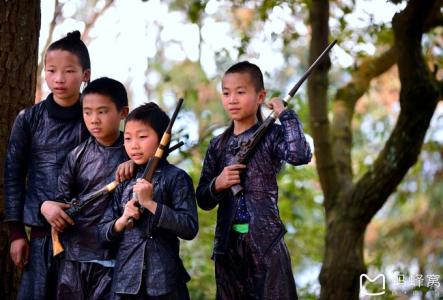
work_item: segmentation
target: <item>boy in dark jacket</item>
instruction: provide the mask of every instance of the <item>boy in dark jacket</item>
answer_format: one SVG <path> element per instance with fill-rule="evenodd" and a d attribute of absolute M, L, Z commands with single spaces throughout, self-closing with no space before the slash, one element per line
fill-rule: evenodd
<path fill-rule="evenodd" d="M 234 65 L 225 72 L 222 82 L 222 104 L 232 120 L 231 124 L 224 133 L 212 139 L 207 151 L 199 184 L 197 188 L 197 200 L 200 207 L 205 210 L 218 209 L 213 256 L 215 263 L 217 290 L 216 300 L 268 299 L 291 300 L 297 299 L 296 289 L 288 250 L 284 241 L 285 227 L 280 217 L 277 204 L 278 198 L 277 173 L 281 168 L 284 161 L 294 165 L 307 164 L 311 158 L 311 151 L 304 134 L 302 126 L 295 112 L 290 109 L 285 109 L 281 100 L 277 98 L 271 99 L 269 106 L 279 118 L 281 124 L 273 124 L 260 142 L 246 165 L 235 163 L 235 156 L 241 145 L 252 137 L 262 122 L 260 108 L 266 96 L 262 73 L 258 66 L 245 61 Z M 234 197 L 230 191 L 230 187 L 241 183 L 244 189 Z"/>
<path fill-rule="evenodd" d="M 69 201 L 74 197 L 81 201 L 84 195 L 97 191 L 113 181 L 115 172 L 119 164 L 127 160 L 123 145 L 123 134 L 119 129 L 120 121 L 124 119 L 128 113 L 128 101 L 125 87 L 119 81 L 104 77 L 92 81 L 83 91 L 81 99 L 84 121 L 89 131 L 92 136 L 68 154 L 59 178 L 56 199 L 63 202 Z M 107 194 L 95 199 L 93 203 L 84 206 L 75 219 L 75 225 L 67 227 L 67 222 L 60 222 L 51 218 L 53 206 L 58 204 L 50 200 L 43 203 L 41 210 L 52 226 L 59 231 L 63 231 L 62 239 L 65 250 L 60 266 L 57 288 L 57 299 L 108 299 L 110 295 L 111 282 L 115 255 L 115 247 L 108 243 L 100 243 L 97 239 L 97 226 L 107 208 L 110 204 L 111 194 Z"/>
<path fill-rule="evenodd" d="M 56 262 L 52 256 L 52 249 L 49 225 L 40 213 L 40 207 L 43 201 L 54 198 L 57 186 L 57 179 L 67 154 L 89 136 L 82 120 L 82 113 L 79 101 L 81 84 L 89 82 L 91 67 L 88 49 L 81 40 L 79 31 L 73 31 L 63 38 L 52 43 L 47 49 L 44 60 L 45 66 L 45 80 L 51 92 L 45 100 L 21 111 L 16 118 L 12 128 L 6 157 L 4 175 L 5 199 L 5 213 L 4 220 L 9 226 L 11 243 L 10 252 L 11 258 L 18 268 L 24 269 L 17 299 L 51 299 L 55 298 Z M 25 232 L 25 225 L 30 228 L 30 242 Z M 58 212 L 63 212 L 61 203 Z"/>
<path fill-rule="evenodd" d="M 124 134 L 126 152 L 138 168 L 136 177 L 120 185 L 115 192 L 113 209 L 109 209 L 101 225 L 100 232 L 101 236 L 108 241 L 119 239 L 119 248 L 117 253 L 113 283 L 113 289 L 118 299 L 169 299 L 174 300 L 189 299 L 186 283 L 190 278 L 184 267 L 179 255 L 179 238 L 189 240 L 195 237 L 198 229 L 198 225 L 195 195 L 191 178 L 182 170 L 168 163 L 165 157 L 161 160 L 153 177 L 152 184 L 140 178 L 150 157 L 154 155 L 169 121 L 169 117 L 155 103 L 148 103 L 131 111 L 126 120 Z M 129 218 L 138 219 L 132 229 L 126 229 Z M 138 209 L 133 198 L 133 193 L 138 199 L 143 210 Z"/>

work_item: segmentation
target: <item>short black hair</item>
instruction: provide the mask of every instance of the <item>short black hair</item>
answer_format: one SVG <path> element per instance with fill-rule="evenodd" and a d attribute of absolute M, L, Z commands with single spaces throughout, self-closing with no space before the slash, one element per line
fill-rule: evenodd
<path fill-rule="evenodd" d="M 136 108 L 130 112 L 125 121 L 125 127 L 128 122 L 133 121 L 139 121 L 149 126 L 154 129 L 157 134 L 160 142 L 163 135 L 166 130 L 170 120 L 169 116 L 156 104 L 154 102 L 150 102 L 142 105 Z"/>
<path fill-rule="evenodd" d="M 83 98 L 88 94 L 98 94 L 106 96 L 110 98 L 114 102 L 116 106 L 118 111 L 121 111 L 124 107 L 128 106 L 128 99 L 126 90 L 123 84 L 116 80 L 106 77 L 102 77 L 92 81 L 91 83 L 86 86 L 82 92 L 81 98 L 81 102 L 83 102 Z"/>
<path fill-rule="evenodd" d="M 229 74 L 240 73 L 244 73 L 249 74 L 252 82 L 255 88 L 256 92 L 260 92 L 264 90 L 264 84 L 263 75 L 260 68 L 258 66 L 247 61 L 243 61 L 235 64 L 228 68 L 224 75 L 225 76 Z M 229 126 L 221 135 L 220 141 L 221 145 L 220 150 L 225 152 L 226 143 L 233 132 L 234 128 L 233 121 Z M 261 123 L 263 120 L 260 107 L 259 107 L 256 113 L 257 119 Z"/>
<path fill-rule="evenodd" d="M 84 71 L 85 69 L 91 69 L 91 65 L 90 58 L 88 50 L 86 46 L 80 37 L 80 32 L 77 30 L 67 34 L 67 36 L 60 39 L 52 43 L 48 48 L 46 52 L 47 53 L 51 51 L 58 50 L 62 50 L 67 51 L 77 56 Z"/>
<path fill-rule="evenodd" d="M 254 64 L 247 61 L 243 61 L 237 63 L 233 65 L 225 72 L 224 77 L 228 74 L 239 73 L 246 73 L 250 75 L 252 81 L 255 88 L 257 92 L 260 91 L 264 90 L 264 83 L 263 76 L 262 72 L 258 66 Z"/>

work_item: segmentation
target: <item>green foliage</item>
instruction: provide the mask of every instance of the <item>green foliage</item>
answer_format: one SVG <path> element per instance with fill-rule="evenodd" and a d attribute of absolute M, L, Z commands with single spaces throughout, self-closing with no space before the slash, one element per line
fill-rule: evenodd
<path fill-rule="evenodd" d="M 215 288 L 214 265 L 213 261 L 211 260 L 212 248 L 215 226 L 216 215 L 214 210 L 210 212 L 199 210 L 199 232 L 197 237 L 191 241 L 181 241 L 181 254 L 185 267 L 191 276 L 191 280 L 188 285 L 190 293 L 191 299 L 215 299 Z"/>
<path fill-rule="evenodd" d="M 191 23 L 199 23 L 203 14 L 208 1 L 197 0 L 187 1 L 177 0 L 173 0 L 175 1 L 169 1 L 169 6 L 171 10 L 173 10 L 185 12 L 188 19 Z"/>
<path fill-rule="evenodd" d="M 375 241 L 368 244 L 367 248 L 370 266 L 383 267 L 394 266 L 396 271 L 410 277 L 420 274 L 424 276 L 432 274 L 441 274 L 443 270 L 441 262 L 441 254 L 443 250 L 443 244 L 437 237 L 441 235 L 441 221 L 443 217 L 443 189 L 441 183 L 443 171 L 443 166 L 441 162 L 441 153 L 442 145 L 432 140 L 424 144 L 420 158 L 416 165 L 412 168 L 398 188 L 397 192 L 391 196 L 385 208 L 381 210 L 374 219 L 370 227 L 378 229 Z M 410 294 L 419 292 L 428 295 L 432 298 L 434 291 L 426 286 L 410 286 L 406 292 Z"/>
<path fill-rule="evenodd" d="M 287 165 L 279 174 L 278 180 L 279 186 L 279 207 L 280 215 L 288 231 L 285 238 L 295 266 L 306 264 L 313 262 L 321 262 L 324 236 L 324 218 L 321 192 L 316 185 L 317 176 L 314 167 L 303 167 L 297 168 Z"/>

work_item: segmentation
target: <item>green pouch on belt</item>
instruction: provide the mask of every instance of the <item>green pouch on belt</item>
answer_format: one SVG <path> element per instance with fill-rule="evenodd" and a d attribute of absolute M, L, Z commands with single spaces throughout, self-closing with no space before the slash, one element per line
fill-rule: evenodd
<path fill-rule="evenodd" d="M 234 224 L 233 226 L 233 230 L 239 233 L 248 233 L 249 231 L 249 224 L 245 223 L 247 224 Z"/>

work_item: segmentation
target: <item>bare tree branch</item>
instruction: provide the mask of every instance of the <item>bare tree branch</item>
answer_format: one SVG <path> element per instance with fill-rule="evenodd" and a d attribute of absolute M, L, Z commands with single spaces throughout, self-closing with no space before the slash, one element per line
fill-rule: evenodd
<path fill-rule="evenodd" d="M 225 126 L 224 124 L 209 124 L 207 127 L 203 128 L 200 132 L 198 141 L 190 146 L 187 150 L 188 153 L 195 153 L 202 142 L 206 140 L 211 136 L 214 131 Z M 187 157 L 182 155 L 171 163 L 175 164 L 179 164 L 187 159 Z"/>
<path fill-rule="evenodd" d="M 315 154 L 317 171 L 319 175 L 320 182 L 325 198 L 325 206 L 333 205 L 334 199 L 339 189 L 339 186 L 335 161 L 332 152 L 332 148 L 330 130 L 330 126 L 328 116 L 327 89 L 328 85 L 328 71 L 330 67 L 329 59 L 320 63 L 316 71 L 312 73 L 308 80 L 308 92 L 311 132 L 312 132 L 315 145 Z M 310 21 L 312 28 L 312 38 L 310 42 L 310 62 L 313 62 L 328 44 L 329 30 L 328 22 L 329 16 L 329 2 L 322 0 L 313 0 L 309 12 Z"/>
<path fill-rule="evenodd" d="M 55 28 L 57 24 L 57 20 L 61 15 L 62 10 L 62 6 L 59 1 L 60 0 L 55 0 L 54 5 L 54 13 L 51 22 L 50 21 L 48 36 L 46 40 L 45 45 L 42 52 L 41 51 L 39 62 L 37 66 L 37 78 L 35 98 L 36 103 L 42 100 L 42 83 L 43 77 L 42 73 L 44 66 L 44 58 L 46 53 L 46 49 L 48 48 L 51 43 L 53 39 L 53 35 Z"/>
<path fill-rule="evenodd" d="M 353 176 L 351 159 L 352 139 L 352 121 L 354 114 L 355 105 L 358 99 L 368 90 L 372 79 L 384 73 L 396 63 L 394 46 L 377 57 L 367 57 L 355 71 L 351 73 L 353 79 L 347 85 L 339 89 L 336 94 L 333 105 L 332 138 L 334 143 L 333 147 L 339 175 L 344 186 L 352 185 Z"/>
<path fill-rule="evenodd" d="M 82 34 L 82 39 L 86 45 L 88 43 L 90 39 L 89 35 L 90 31 L 100 16 L 102 16 L 105 12 L 114 2 L 114 0 L 106 0 L 105 5 L 99 10 L 94 13 L 85 23 L 85 27 Z"/>
<path fill-rule="evenodd" d="M 439 81 L 437 81 L 437 85 L 439 93 L 439 100 L 442 101 L 443 99 L 443 80 Z"/>
<path fill-rule="evenodd" d="M 393 46 L 378 57 L 366 57 L 353 73 L 351 71 L 352 81 L 339 89 L 335 95 L 333 107 L 332 136 L 334 151 L 333 153 L 336 160 L 340 180 L 346 186 L 352 184 L 353 176 L 351 155 L 352 141 L 352 129 L 351 124 L 354 114 L 355 105 L 359 98 L 365 94 L 369 88 L 371 80 L 382 74 L 392 67 L 396 62 L 395 50 Z M 440 10 L 437 8 L 432 10 L 429 16 L 424 23 L 424 33 L 442 24 L 443 18 Z"/>
<path fill-rule="evenodd" d="M 419 25 L 425 23 L 435 8 L 435 4 L 440 1 L 427 1 L 411 0 L 402 12 L 394 16 L 393 24 L 397 62 L 401 84 L 400 101 L 401 111 L 394 129 L 372 168 L 359 181 L 353 190 L 351 203 L 348 203 L 349 207 L 360 207 L 349 211 L 351 215 L 360 219 L 367 224 L 375 213 L 382 207 L 388 197 L 394 190 L 412 165 L 417 161 L 425 135 L 438 102 L 438 92 L 422 53 L 422 47 L 421 43 L 424 26 Z"/>

